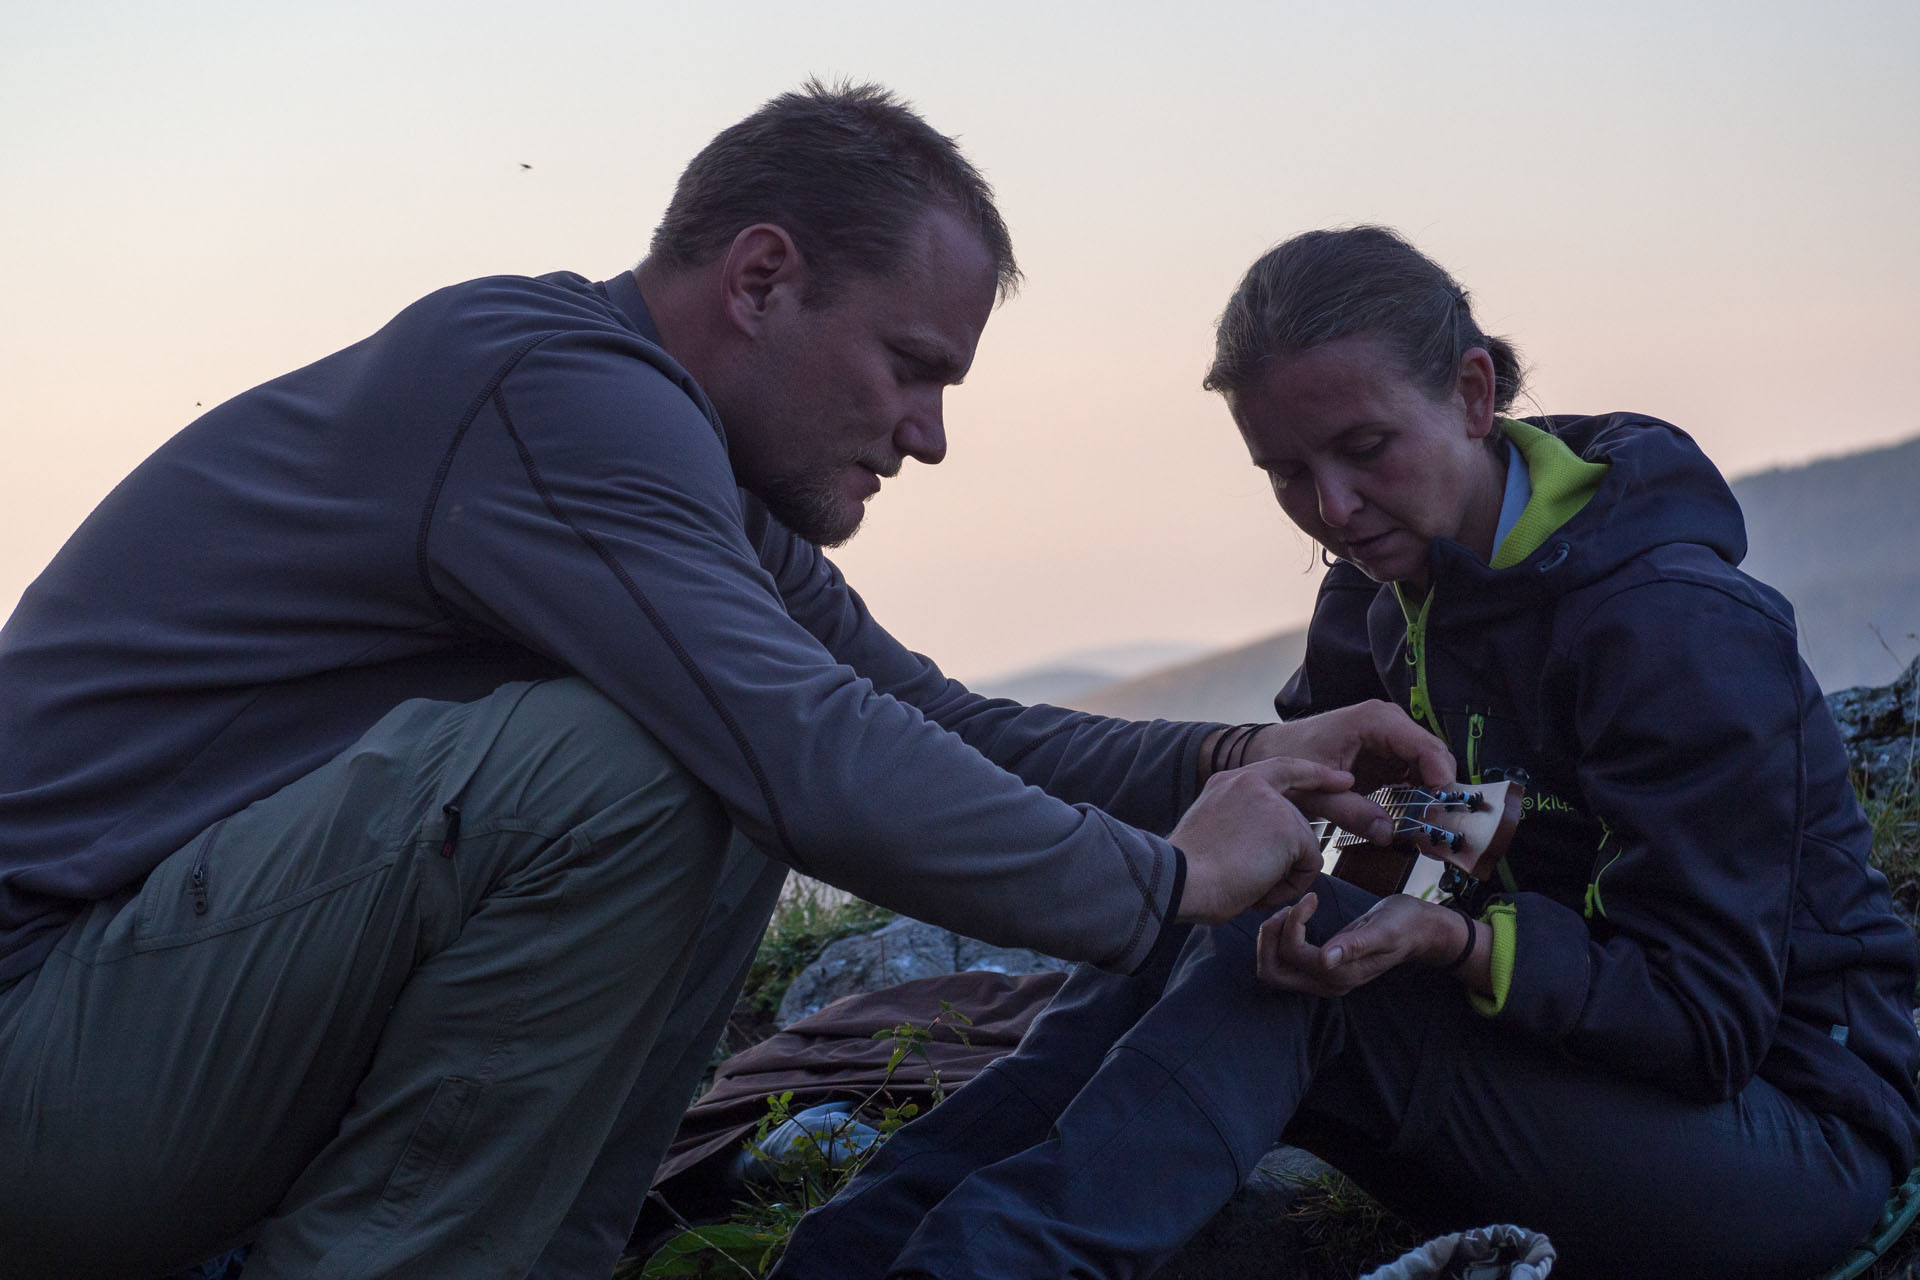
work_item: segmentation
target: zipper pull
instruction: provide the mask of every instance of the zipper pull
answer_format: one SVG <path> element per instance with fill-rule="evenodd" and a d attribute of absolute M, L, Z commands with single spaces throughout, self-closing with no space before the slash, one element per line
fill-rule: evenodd
<path fill-rule="evenodd" d="M 445 858 L 449 858 L 453 855 L 459 834 L 461 814 L 459 805 L 450 802 L 442 806 L 446 821 L 443 842 L 440 849 L 440 855 Z"/>
<path fill-rule="evenodd" d="M 191 881 L 190 890 L 192 895 L 195 913 L 203 916 L 209 912 L 209 903 L 204 863 L 196 863 L 191 870 Z"/>

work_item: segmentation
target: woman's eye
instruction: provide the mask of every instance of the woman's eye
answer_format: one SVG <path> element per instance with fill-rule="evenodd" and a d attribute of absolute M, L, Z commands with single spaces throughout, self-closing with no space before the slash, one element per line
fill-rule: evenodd
<path fill-rule="evenodd" d="M 1272 489 L 1277 495 L 1281 493 L 1303 473 L 1301 468 L 1295 467 L 1289 467 L 1281 468 L 1268 468 L 1267 473 Z"/>
<path fill-rule="evenodd" d="M 1387 443 L 1385 436 L 1360 440 L 1348 446 L 1347 453 L 1350 458 L 1363 461 L 1377 457 L 1384 451 Z"/>

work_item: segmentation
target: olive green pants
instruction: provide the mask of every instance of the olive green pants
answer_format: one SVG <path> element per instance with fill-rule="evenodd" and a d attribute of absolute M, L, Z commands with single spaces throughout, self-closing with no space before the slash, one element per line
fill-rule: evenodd
<path fill-rule="evenodd" d="M 475 704 L 404 703 L 331 763 L 206 831 L 161 864 L 138 890 L 93 906 L 41 968 L 0 993 L 0 1276 L 134 1278 L 159 1274 L 251 1240 L 246 1279 L 411 1275 L 461 1277 L 606 1276 L 721 1026 L 785 871 L 735 839 L 721 807 L 651 736 L 582 681 L 509 685 Z"/>

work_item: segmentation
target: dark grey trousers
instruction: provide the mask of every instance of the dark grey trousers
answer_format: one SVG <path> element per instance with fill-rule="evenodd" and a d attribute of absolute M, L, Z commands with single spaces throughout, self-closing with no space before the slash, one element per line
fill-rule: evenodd
<path fill-rule="evenodd" d="M 640 727 L 580 680 L 511 685 L 474 704 L 405 703 L 332 763 L 200 834 L 131 893 L 94 905 L 41 968 L 0 993 L 0 1276 L 125 1277 L 159 1274 L 250 1239 L 247 1278 L 405 1276 L 607 1276 L 725 1016 L 785 872 L 734 837 L 720 806 Z"/>
<path fill-rule="evenodd" d="M 1216 1213 L 1282 1135 L 1342 1168 L 1377 1196 L 1431 1234 L 1507 1221 L 1546 1231 L 1560 1251 L 1553 1275 L 1590 1280 L 1795 1280 L 1831 1267 L 1872 1225 L 1894 1181 L 1885 1156 L 1843 1122 L 1813 1113 L 1760 1078 L 1723 1103 L 1694 1102 L 1521 1042 L 1470 1010 L 1456 982 L 1436 970 L 1406 964 L 1336 1001 L 1272 991 L 1255 978 L 1256 911 L 1213 929 L 1196 929 L 1172 967 L 1126 977 L 1079 968 L 1013 1052 L 893 1137 L 845 1191 L 799 1224 L 776 1280 L 998 1280 L 1003 1277 L 1144 1278 Z M 1319 943 L 1374 901 L 1355 887 L 1323 878 L 1309 936 Z"/>

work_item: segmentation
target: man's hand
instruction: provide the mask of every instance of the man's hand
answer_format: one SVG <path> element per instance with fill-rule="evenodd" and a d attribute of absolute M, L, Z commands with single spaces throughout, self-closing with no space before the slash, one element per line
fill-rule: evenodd
<path fill-rule="evenodd" d="M 1265 760 L 1214 775 L 1169 838 L 1186 855 L 1186 879 L 1178 919 L 1209 924 L 1222 922 L 1251 907 L 1277 905 L 1303 893 L 1322 868 L 1318 842 L 1292 797 L 1340 792 L 1352 787 L 1352 774 L 1310 761 L 1284 758 Z"/>
<path fill-rule="evenodd" d="M 1330 997 L 1342 996 L 1408 959 L 1431 965 L 1452 965 L 1466 942 L 1468 926 L 1464 918 L 1448 908 L 1402 894 L 1388 895 L 1317 948 L 1305 938 L 1305 928 L 1317 907 L 1317 894 L 1309 893 L 1263 922 L 1259 932 L 1257 970 L 1260 981 L 1280 989 Z M 1479 991 L 1488 992 L 1492 929 L 1480 928 L 1475 931 L 1475 948 L 1460 967 L 1460 976 Z"/>
<path fill-rule="evenodd" d="M 1391 783 L 1409 781 L 1436 788 L 1451 785 L 1455 779 L 1455 763 L 1443 742 L 1392 703 L 1375 700 L 1300 719 L 1263 726 L 1235 755 L 1248 764 L 1264 759 L 1295 757 L 1349 772 L 1355 777 L 1352 790 L 1303 794 L 1300 805 L 1312 817 L 1328 819 L 1338 827 L 1383 845 L 1391 843 L 1393 824 L 1384 810 L 1366 798 L 1367 793 Z M 1203 745 L 1201 761 L 1210 758 Z"/>

